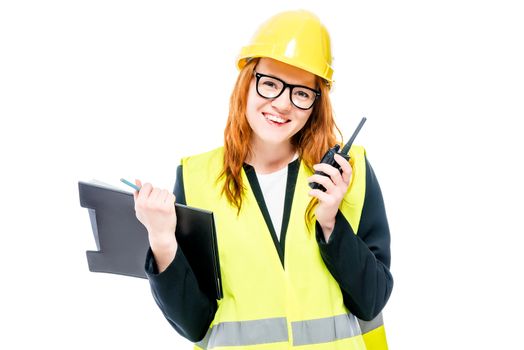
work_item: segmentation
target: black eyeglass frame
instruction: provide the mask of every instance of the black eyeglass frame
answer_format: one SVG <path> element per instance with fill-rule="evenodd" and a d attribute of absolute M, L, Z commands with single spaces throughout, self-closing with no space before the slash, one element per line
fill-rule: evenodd
<path fill-rule="evenodd" d="M 292 104 L 299 109 L 303 110 L 307 110 L 311 109 L 314 105 L 317 99 L 321 96 L 321 92 L 306 86 L 289 84 L 285 82 L 281 79 L 273 76 L 260 73 L 254 71 L 256 79 L 256 90 L 259 95 L 260 96 L 266 99 L 275 99 L 282 95 L 288 86 L 289 88 L 289 97 Z M 259 82 L 262 77 L 272 78 L 282 83 L 283 87 L 279 94 L 273 97 L 267 97 L 261 94 L 258 86 Z M 300 107 L 296 105 L 293 101 L 292 96 L 293 89 L 298 87 L 306 89 L 314 93 L 315 97 L 311 105 L 307 108 Z"/>

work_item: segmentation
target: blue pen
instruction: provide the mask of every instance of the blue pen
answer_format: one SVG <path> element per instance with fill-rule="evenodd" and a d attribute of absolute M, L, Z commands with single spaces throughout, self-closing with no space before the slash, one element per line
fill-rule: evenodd
<path fill-rule="evenodd" d="M 121 178 L 120 181 L 129 186 L 133 188 L 137 191 L 140 191 L 140 187 L 138 187 L 138 186 L 123 178 Z"/>

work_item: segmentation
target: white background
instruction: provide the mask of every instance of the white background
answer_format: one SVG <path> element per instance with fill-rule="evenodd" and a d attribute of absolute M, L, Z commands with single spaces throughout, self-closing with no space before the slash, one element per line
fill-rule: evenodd
<path fill-rule="evenodd" d="M 523 191 L 522 151 L 524 79 L 524 13 L 517 1 L 364 1 L 360 2 L 324 1 L 199 1 L 179 3 L 172 1 L 16 1 L 0 3 L 1 224 L 2 228 L 0 322 L 0 348 L 117 349 L 190 349 L 192 345 L 177 334 L 167 323 L 153 301 L 146 280 L 88 272 L 85 251 L 95 249 L 87 210 L 80 207 L 76 182 L 95 178 L 117 185 L 119 177 L 138 178 L 172 190 L 179 158 L 221 146 L 230 93 L 236 76 L 235 57 L 262 21 L 280 10 L 302 8 L 314 11 L 331 31 L 336 81 L 332 96 L 338 122 L 347 139 L 362 116 L 369 118 L 356 142 L 364 145 L 382 186 L 392 234 L 392 268 L 396 286 L 384 314 L 391 349 L 484 349 L 521 348 L 522 279 Z"/>

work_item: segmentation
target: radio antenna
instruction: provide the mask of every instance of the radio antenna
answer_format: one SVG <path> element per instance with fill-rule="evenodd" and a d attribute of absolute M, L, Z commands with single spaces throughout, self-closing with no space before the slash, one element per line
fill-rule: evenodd
<path fill-rule="evenodd" d="M 347 155 L 357 135 L 367 119 L 366 117 L 363 117 L 360 122 L 353 134 L 349 140 L 345 145 L 341 151 L 340 153 L 345 154 Z"/>

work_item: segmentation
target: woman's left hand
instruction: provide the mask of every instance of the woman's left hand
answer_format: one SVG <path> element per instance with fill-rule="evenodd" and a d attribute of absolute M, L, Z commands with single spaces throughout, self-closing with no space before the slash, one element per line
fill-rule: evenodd
<path fill-rule="evenodd" d="M 315 174 L 308 178 L 308 182 L 315 182 L 323 185 L 326 190 L 325 193 L 319 189 L 312 189 L 308 194 L 320 200 L 315 212 L 316 218 L 322 228 L 326 242 L 328 241 L 335 225 L 335 218 L 339 207 L 348 189 L 352 173 L 352 169 L 348 161 L 338 154 L 335 154 L 335 160 L 341 167 L 342 173 L 334 167 L 328 164 L 321 163 L 313 165 L 314 171 L 321 171 L 329 176 Z"/>

